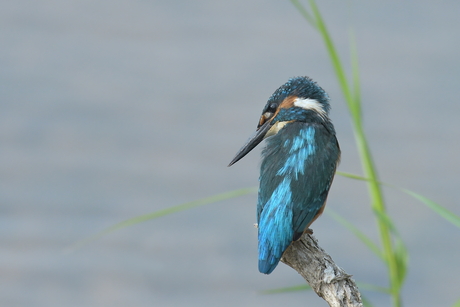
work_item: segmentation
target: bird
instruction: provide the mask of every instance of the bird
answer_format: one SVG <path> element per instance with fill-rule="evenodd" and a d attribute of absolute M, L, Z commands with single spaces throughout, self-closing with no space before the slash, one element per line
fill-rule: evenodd
<path fill-rule="evenodd" d="M 283 254 L 292 242 L 298 240 L 305 232 L 312 233 L 309 227 L 323 212 L 328 194 L 340 159 L 341 153 L 335 130 L 329 115 L 330 107 L 328 94 L 314 81 L 310 77 L 302 76 L 291 78 L 271 95 L 262 111 L 255 133 L 237 153 L 228 166 L 235 164 L 265 139 L 266 146 L 261 153 L 261 159 L 257 207 L 258 249 L 258 268 L 261 273 L 269 274 L 276 268 Z"/>

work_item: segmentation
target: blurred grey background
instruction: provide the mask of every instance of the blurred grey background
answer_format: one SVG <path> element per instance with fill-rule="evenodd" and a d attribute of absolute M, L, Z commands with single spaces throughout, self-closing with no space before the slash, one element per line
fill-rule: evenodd
<path fill-rule="evenodd" d="M 225 191 L 257 185 L 259 156 L 257 150 L 229 169 L 227 164 L 255 129 L 262 108 L 273 91 L 291 76 L 308 75 L 317 81 L 332 96 L 332 114 L 343 153 L 340 171 L 362 173 L 346 108 L 320 38 L 288 1 L 126 1 L 118 0 L 76 1 L 0 1 L 0 306 L 327 306 L 311 291 L 264 296 L 260 291 L 304 284 L 299 274 L 282 264 L 269 277 L 258 273 L 255 221 L 256 194 L 190 210 L 118 231 L 67 255 L 62 252 L 69 245 L 125 219 Z M 344 60 L 348 64 L 350 28 L 355 32 L 361 70 L 365 125 L 382 181 L 415 190 L 460 214 L 457 204 L 460 143 L 459 121 L 460 35 L 460 1 L 328 1 L 318 3 Z M 451 306 L 460 296 L 460 231 L 416 201 L 396 190 L 384 189 L 390 211 L 410 251 L 410 269 L 404 291 L 405 306 Z M 335 261 L 358 281 L 384 286 L 387 282 L 384 265 L 350 233 L 326 214 L 313 225 L 316 236 Z M 327 204 L 377 241 L 378 237 L 364 183 L 337 177 Z M 377 307 L 391 304 L 385 294 L 362 291 Z"/>

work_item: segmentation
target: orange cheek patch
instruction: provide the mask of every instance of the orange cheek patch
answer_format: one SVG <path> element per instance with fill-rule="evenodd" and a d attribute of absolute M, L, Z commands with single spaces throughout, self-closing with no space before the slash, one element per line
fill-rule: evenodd
<path fill-rule="evenodd" d="M 283 108 L 287 109 L 293 107 L 294 105 L 294 101 L 299 97 L 295 96 L 287 96 L 280 105 L 278 109 Z"/>
<path fill-rule="evenodd" d="M 282 103 L 281 103 L 276 111 L 272 117 L 273 118 L 277 116 L 279 112 L 282 108 L 286 109 L 290 108 L 294 106 L 294 102 L 297 98 L 297 96 L 290 96 L 286 98 L 285 98 Z"/>

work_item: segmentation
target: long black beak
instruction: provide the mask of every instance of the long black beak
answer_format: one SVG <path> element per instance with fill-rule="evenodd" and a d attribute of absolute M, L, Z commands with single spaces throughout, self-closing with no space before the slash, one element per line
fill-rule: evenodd
<path fill-rule="evenodd" d="M 247 142 L 237 153 L 233 159 L 229 164 L 228 166 L 232 165 L 241 159 L 259 144 L 264 138 L 266 134 L 272 126 L 271 120 L 267 120 L 263 125 L 258 128 L 256 132 Z"/>

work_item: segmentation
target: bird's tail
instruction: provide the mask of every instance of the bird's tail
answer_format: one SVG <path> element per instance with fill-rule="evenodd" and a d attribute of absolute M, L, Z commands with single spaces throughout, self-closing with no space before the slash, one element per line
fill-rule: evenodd
<path fill-rule="evenodd" d="M 258 266 L 260 272 L 265 274 L 269 274 L 275 269 L 278 264 L 280 260 L 280 257 L 275 257 L 272 255 L 270 255 L 268 259 L 259 259 Z"/>
<path fill-rule="evenodd" d="M 265 274 L 269 274 L 275 269 L 279 262 L 284 252 L 290 244 L 292 240 L 292 234 L 284 232 L 282 236 L 278 235 L 273 236 L 273 233 L 264 234 L 259 230 L 259 242 L 258 246 L 259 256 L 258 267 L 260 272 Z M 275 236 L 276 240 L 273 240 Z"/>
<path fill-rule="evenodd" d="M 259 262 L 259 272 L 266 274 L 270 274 L 276 267 L 280 260 L 282 255 L 292 241 L 294 235 L 292 225 L 292 220 L 293 216 L 290 187 L 290 181 L 285 178 L 275 191 L 270 199 L 265 205 L 258 218 L 258 240 Z"/>

